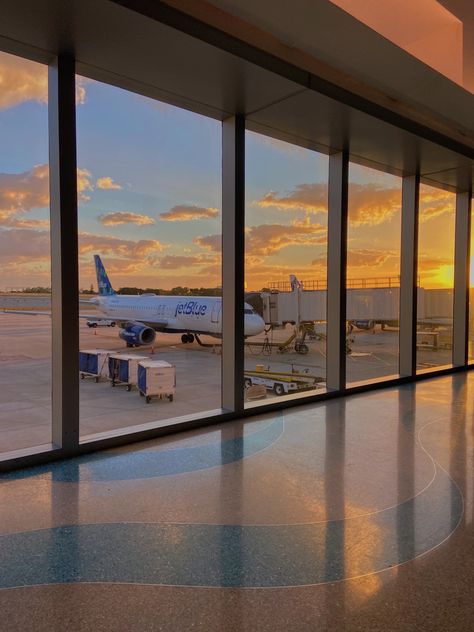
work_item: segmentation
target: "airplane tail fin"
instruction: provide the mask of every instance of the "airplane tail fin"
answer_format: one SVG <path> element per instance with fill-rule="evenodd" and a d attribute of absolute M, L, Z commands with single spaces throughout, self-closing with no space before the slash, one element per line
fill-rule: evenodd
<path fill-rule="evenodd" d="M 295 275 L 291 274 L 290 277 L 290 282 L 291 290 L 293 291 L 297 289 L 301 289 L 304 287 L 303 286 L 302 282 L 299 281 Z"/>
<path fill-rule="evenodd" d="M 105 269 L 103 264 L 99 255 L 95 254 L 94 257 L 96 272 L 99 296 L 108 296 L 113 295 L 116 293 L 112 287 Z"/>

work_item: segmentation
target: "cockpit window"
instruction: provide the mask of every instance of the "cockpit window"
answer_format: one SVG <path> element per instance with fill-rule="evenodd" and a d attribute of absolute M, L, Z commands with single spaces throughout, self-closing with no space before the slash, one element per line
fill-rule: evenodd
<path fill-rule="evenodd" d="M 244 309 L 244 314 L 252 314 L 255 312 L 251 309 Z"/>

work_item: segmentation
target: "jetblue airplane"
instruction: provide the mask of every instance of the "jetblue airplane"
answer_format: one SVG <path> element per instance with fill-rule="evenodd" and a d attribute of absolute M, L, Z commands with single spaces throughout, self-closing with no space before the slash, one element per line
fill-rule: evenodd
<path fill-rule="evenodd" d="M 108 319 L 117 323 L 121 329 L 119 335 L 130 347 L 153 344 L 157 332 L 182 333 L 181 339 L 183 343 L 193 342 L 196 335 L 204 334 L 219 338 L 222 331 L 221 323 L 222 301 L 220 297 L 164 296 L 152 294 L 132 295 L 119 295 L 114 291 L 99 255 L 94 255 L 98 287 L 98 296 L 87 301 L 96 307 L 98 314 L 80 316 L 95 320 Z M 244 303 L 244 337 L 256 335 L 264 331 L 265 325 L 264 321 L 249 304 Z"/>

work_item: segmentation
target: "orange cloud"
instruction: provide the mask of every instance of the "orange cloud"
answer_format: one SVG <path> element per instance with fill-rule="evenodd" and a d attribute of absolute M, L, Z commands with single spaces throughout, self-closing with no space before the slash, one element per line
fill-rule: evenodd
<path fill-rule="evenodd" d="M 454 260 L 444 257 L 438 257 L 430 255 L 424 253 L 420 253 L 418 260 L 418 267 L 420 272 L 437 271 L 441 266 L 452 265 Z"/>
<path fill-rule="evenodd" d="M 193 205 L 178 205 L 173 207 L 168 211 L 160 214 L 160 219 L 167 221 L 191 221 L 201 219 L 215 218 L 219 215 L 219 211 L 217 208 L 207 207 L 201 207 Z"/>
<path fill-rule="evenodd" d="M 86 169 L 77 167 L 77 183 L 78 201 L 88 202 L 91 198 L 85 194 L 85 191 L 93 191 L 94 188 L 91 182 L 91 173 Z"/>
<path fill-rule="evenodd" d="M 214 234 L 216 235 L 200 236 L 196 237 L 193 241 L 193 243 L 205 249 L 213 252 L 220 253 L 222 249 L 222 236 L 218 234 Z"/>
<path fill-rule="evenodd" d="M 317 224 L 309 226 L 303 225 L 293 225 L 266 224 L 262 225 L 250 227 L 246 230 L 246 250 L 252 255 L 268 256 L 289 246 L 298 245 L 306 246 L 311 245 L 321 245 L 326 243 L 326 229 L 324 226 Z"/>
<path fill-rule="evenodd" d="M 15 106 L 25 101 L 33 100 L 43 103 L 47 103 L 48 97 L 48 66 L 37 63 L 11 55 L 0 53 L 0 83 L 1 87 L 0 96 L 0 108 L 4 109 Z"/>
<path fill-rule="evenodd" d="M 455 208 L 455 198 L 454 194 L 443 190 L 424 185 L 420 185 L 420 199 L 419 218 L 422 223 L 448 212 L 453 213 Z"/>
<path fill-rule="evenodd" d="M 104 225 L 109 226 L 113 226 L 126 224 L 147 225 L 154 224 L 155 222 L 152 218 L 146 215 L 138 214 L 131 212 L 126 212 L 122 211 L 120 212 L 111 212 L 104 215 L 99 215 L 98 220 Z"/>
<path fill-rule="evenodd" d="M 284 210 L 303 210 L 314 213 L 323 212 L 327 212 L 328 200 L 328 188 L 326 183 L 319 183 L 307 184 L 303 183 L 296 186 L 292 191 L 280 196 L 276 192 L 271 191 L 264 195 L 257 203 L 261 207 L 265 208 L 270 207 L 275 207 Z"/>
<path fill-rule="evenodd" d="M 108 177 L 102 177 L 97 179 L 96 183 L 96 187 L 99 189 L 110 190 L 122 189 L 121 185 L 115 182 L 114 182 L 112 178 L 107 176 Z"/>
<path fill-rule="evenodd" d="M 354 183 L 350 183 L 349 188 L 349 220 L 352 224 L 361 225 L 378 225 L 390 220 L 395 214 L 401 210 L 401 188 L 396 187 L 392 188 L 388 188 L 372 183 L 362 184 Z"/>
<path fill-rule="evenodd" d="M 354 267 L 378 267 L 383 266 L 386 262 L 392 258 L 399 259 L 399 252 L 386 250 L 360 249 L 349 249 L 347 257 L 347 262 L 348 268 Z M 312 265 L 319 265 L 326 262 L 326 254 L 312 261 Z"/>
<path fill-rule="evenodd" d="M 49 231 L 45 231 L 29 229 L 12 228 L 0 230 L 0 261 L 2 261 L 2 270 L 6 266 L 16 270 L 20 266 L 26 264 L 30 266 L 39 261 L 50 261 L 50 240 Z"/>
<path fill-rule="evenodd" d="M 169 270 L 175 270 L 183 268 L 189 268 L 197 266 L 211 266 L 219 262 L 220 258 L 218 257 L 199 254 L 194 256 L 190 255 L 167 255 L 158 261 L 158 265 L 160 269 Z"/>
<path fill-rule="evenodd" d="M 372 183 L 363 184 L 351 183 L 349 187 L 349 215 L 351 223 L 359 225 L 377 225 L 389 220 L 401 209 L 401 188 L 388 188 Z M 326 183 L 298 184 L 293 190 L 283 195 L 278 195 L 274 192 L 269 192 L 257 202 L 260 207 L 273 207 L 283 210 L 289 210 L 304 211 L 312 213 L 326 213 L 328 206 L 328 192 Z"/>
<path fill-rule="evenodd" d="M 19 212 L 29 211 L 35 208 L 43 208 L 49 206 L 49 171 L 47 165 L 37 165 L 29 171 L 17 174 L 0 173 L 0 210 L 4 217 L 15 214 Z"/>
<path fill-rule="evenodd" d="M 27 212 L 37 208 L 45 208 L 49 206 L 49 168 L 47 164 L 35 165 L 31 170 L 16 174 L 0 173 L 0 216 L 4 221 L 9 217 L 21 212 Z M 90 199 L 85 192 L 93 189 L 90 179 L 91 174 L 85 169 L 77 168 L 77 183 L 79 200 L 85 202 Z"/>
<path fill-rule="evenodd" d="M 289 225 L 277 224 L 265 224 L 247 227 L 245 246 L 247 256 L 259 257 L 271 255 L 289 246 L 298 245 L 306 246 L 311 245 L 322 245 L 327 242 L 326 227 L 321 224 L 312 223 L 307 219 L 302 221 L 296 220 Z M 212 252 L 220 253 L 222 245 L 221 235 L 196 236 L 193 243 Z"/>
<path fill-rule="evenodd" d="M 156 261 L 155 257 L 164 250 L 167 246 L 156 240 L 127 240 L 114 237 L 82 232 L 79 235 L 79 251 L 80 255 L 86 255 L 92 253 L 96 253 L 109 254 L 125 258 L 144 259 Z"/>
<path fill-rule="evenodd" d="M 15 218 L 11 216 L 11 214 L 0 211 L 0 226 L 20 228 L 45 228 L 49 227 L 50 223 L 49 219 L 39 219 L 19 218 Z"/>
<path fill-rule="evenodd" d="M 35 62 L 5 53 L 0 53 L 0 109 L 10 108 L 26 101 L 36 101 L 47 105 L 48 99 L 48 67 L 44 64 Z M 76 103 L 79 105 L 84 103 L 86 98 L 86 91 L 84 85 L 87 81 L 83 78 L 79 78 L 76 83 Z"/>

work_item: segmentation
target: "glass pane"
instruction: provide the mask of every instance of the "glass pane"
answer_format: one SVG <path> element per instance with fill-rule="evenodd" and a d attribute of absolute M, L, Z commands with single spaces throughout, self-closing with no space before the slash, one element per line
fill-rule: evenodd
<path fill-rule="evenodd" d="M 418 291 L 417 340 L 417 369 L 424 370 L 452 363 L 453 307 L 455 220 L 455 194 L 426 185 L 420 185 L 420 192 L 418 265 L 419 285 Z"/>
<path fill-rule="evenodd" d="M 0 309 L 8 311 L 0 314 L 0 452 L 51 443 L 51 319 L 49 315 L 51 304 L 48 137 L 48 66 L 6 54 L 0 53 L 0 206 L 0 258 L 2 274 L 0 300 Z"/>
<path fill-rule="evenodd" d="M 192 416 L 221 407 L 220 303 L 221 299 L 221 123 L 106 84 L 88 80 L 83 83 L 85 94 L 84 104 L 77 108 L 79 186 L 79 255 L 81 302 L 80 342 L 81 348 L 81 436 L 147 423 L 159 427 L 184 416 Z"/>
<path fill-rule="evenodd" d="M 395 176 L 351 163 L 349 172 L 348 234 L 347 287 L 347 316 L 348 332 L 346 348 L 347 352 L 347 384 L 389 376 L 396 376 L 399 372 L 399 310 L 400 276 L 401 212 L 401 179 Z"/>
<path fill-rule="evenodd" d="M 326 319 L 328 158 L 322 154 L 251 132 L 246 134 L 246 239 L 245 276 L 246 294 L 245 317 L 245 377 L 247 406 L 264 399 L 322 392 L 326 375 Z"/>

